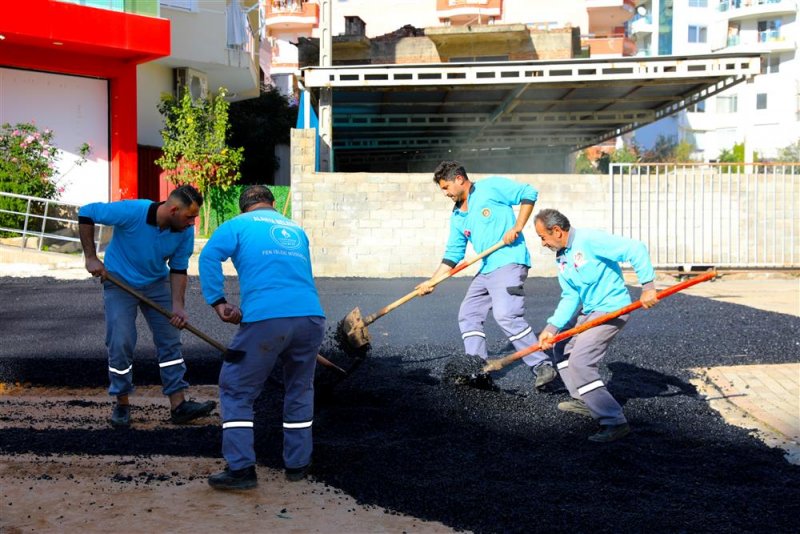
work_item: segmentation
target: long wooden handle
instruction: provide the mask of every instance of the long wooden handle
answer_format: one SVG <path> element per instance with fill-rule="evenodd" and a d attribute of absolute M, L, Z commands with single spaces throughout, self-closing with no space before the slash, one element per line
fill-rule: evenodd
<path fill-rule="evenodd" d="M 166 309 L 159 304 L 137 291 L 107 271 L 106 272 L 105 278 L 136 298 L 140 300 L 160 313 L 170 319 L 176 314 Z M 227 352 L 227 347 L 207 335 L 190 324 L 186 323 L 183 328 L 189 331 L 223 353 Z"/>
<path fill-rule="evenodd" d="M 437 285 L 441 282 L 470 266 L 479 260 L 494 252 L 506 244 L 501 241 L 467 261 L 463 261 L 445 273 L 434 279 L 430 282 L 432 287 Z M 418 291 L 415 289 L 404 296 L 365 318 L 364 321 L 365 326 L 370 324 L 379 318 L 419 295 Z"/>
<path fill-rule="evenodd" d="M 637 301 L 615 311 L 588 321 L 576 327 L 557 334 L 551 341 L 554 344 L 623 315 L 638 309 L 642 306 L 641 301 Z M 489 360 L 482 370 L 485 372 L 496 371 L 515 361 L 541 349 L 538 343 L 499 359 Z M 717 276 L 716 271 L 709 271 L 692 279 L 676 284 L 657 293 L 657 299 L 660 300 L 689 287 L 711 279 Z"/>
<path fill-rule="evenodd" d="M 175 314 L 137 291 L 107 271 L 106 272 L 105 278 L 168 318 L 171 319 Z M 222 353 L 226 353 L 228 348 L 187 322 L 183 328 L 189 331 L 215 348 Z M 346 371 L 321 355 L 320 353 L 316 357 L 318 363 L 324 366 L 335 370 L 341 374 L 347 375 Z"/>

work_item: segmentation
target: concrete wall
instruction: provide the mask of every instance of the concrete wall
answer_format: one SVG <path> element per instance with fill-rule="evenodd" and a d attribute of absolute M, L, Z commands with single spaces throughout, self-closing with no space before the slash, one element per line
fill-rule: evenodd
<path fill-rule="evenodd" d="M 304 227 L 310 238 L 314 271 L 316 276 L 380 277 L 429 276 L 440 263 L 449 230 L 449 218 L 453 205 L 432 181 L 433 167 L 427 173 L 314 173 L 314 134 L 313 130 L 292 130 L 292 202 L 294 219 Z M 535 186 L 541 193 L 535 209 L 557 208 L 567 215 L 575 226 L 610 229 L 610 190 L 608 177 L 595 175 L 515 174 L 508 177 Z M 541 246 L 530 221 L 524 233 L 533 261 L 532 275 L 551 275 L 555 273 L 554 254 Z M 473 266 L 462 273 L 473 275 L 477 268 Z M 472 174 L 471 179 L 480 180 L 486 174 Z"/>

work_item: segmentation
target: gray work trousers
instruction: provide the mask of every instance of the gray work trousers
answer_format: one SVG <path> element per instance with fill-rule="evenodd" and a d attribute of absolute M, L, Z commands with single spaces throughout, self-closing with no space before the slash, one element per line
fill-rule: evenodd
<path fill-rule="evenodd" d="M 600 375 L 599 365 L 604 356 L 611 341 L 626 324 L 630 316 L 626 314 L 606 323 L 587 330 L 569 339 L 564 349 L 564 359 L 556 364 L 559 373 L 571 396 L 585 402 L 594 418 L 602 425 L 615 425 L 625 423 L 626 419 L 621 407 L 608 390 Z M 593 312 L 588 315 L 580 314 L 577 318 L 576 326 L 606 314 L 608 312 Z M 564 329 L 572 327 L 568 324 Z"/>
<path fill-rule="evenodd" d="M 525 265 L 509 264 L 486 274 L 477 274 L 469 287 L 460 307 L 459 314 L 459 325 L 466 353 L 487 359 L 488 355 L 484 325 L 488 312 L 492 310 L 494 319 L 504 332 L 517 351 L 538 343 L 538 339 L 530 325 L 525 321 L 524 284 L 529 270 Z M 548 355 L 539 351 L 522 358 L 531 367 L 550 360 Z"/>

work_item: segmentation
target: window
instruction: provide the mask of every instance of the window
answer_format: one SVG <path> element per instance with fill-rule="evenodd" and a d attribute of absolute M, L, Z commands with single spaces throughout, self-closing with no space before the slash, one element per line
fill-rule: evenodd
<path fill-rule="evenodd" d="M 707 26 L 700 26 L 690 25 L 688 28 L 688 42 L 693 43 L 707 43 Z"/>
<path fill-rule="evenodd" d="M 756 109 L 759 110 L 763 110 L 767 109 L 767 93 L 758 93 L 756 96 Z"/>
<path fill-rule="evenodd" d="M 762 59 L 761 68 L 761 74 L 775 74 L 780 71 L 780 67 L 781 59 L 779 55 L 771 55 L 767 57 Z"/>
<path fill-rule="evenodd" d="M 757 25 L 758 35 L 758 42 L 760 43 L 778 40 L 780 37 L 781 19 L 775 19 L 771 20 L 758 21 Z"/>
<path fill-rule="evenodd" d="M 689 0 L 688 5 L 690 7 L 701 7 L 703 8 L 708 7 L 708 0 Z"/>
<path fill-rule="evenodd" d="M 190 11 L 197 11 L 197 0 L 160 0 L 160 6 Z"/>
<path fill-rule="evenodd" d="M 738 108 L 738 95 L 730 95 L 728 96 L 720 96 L 716 97 L 717 109 L 717 113 L 736 113 Z"/>

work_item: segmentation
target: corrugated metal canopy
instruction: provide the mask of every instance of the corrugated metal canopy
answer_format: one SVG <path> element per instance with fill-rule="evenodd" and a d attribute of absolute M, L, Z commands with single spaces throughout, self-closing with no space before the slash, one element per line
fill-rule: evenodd
<path fill-rule="evenodd" d="M 300 80 L 305 89 L 333 88 L 333 143 L 337 169 L 357 168 L 359 162 L 408 158 L 410 153 L 426 159 L 475 157 L 476 152 L 501 153 L 508 158 L 515 153 L 567 153 L 602 142 L 669 115 L 760 73 L 760 54 L 746 53 L 643 58 L 583 59 L 548 61 L 311 67 L 301 69 Z"/>

